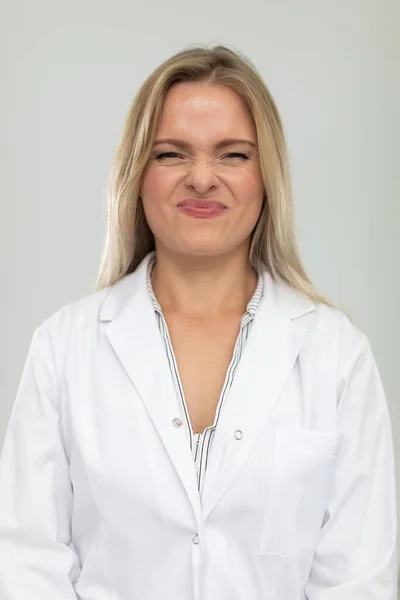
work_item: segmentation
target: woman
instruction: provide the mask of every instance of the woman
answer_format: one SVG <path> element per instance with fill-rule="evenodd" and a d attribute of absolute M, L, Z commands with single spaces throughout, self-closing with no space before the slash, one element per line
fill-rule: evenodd
<path fill-rule="evenodd" d="M 116 159 L 110 196 L 108 234 L 96 293 L 62 308 L 35 331 L 5 439 L 0 476 L 0 597 L 5 600 L 199 600 L 367 600 L 394 600 L 396 576 L 396 511 L 391 424 L 381 382 L 367 338 L 314 290 L 301 264 L 294 239 L 287 155 L 280 117 L 268 90 L 249 60 L 227 48 L 195 46 L 172 57 L 154 71 L 140 89 L 130 111 Z"/>

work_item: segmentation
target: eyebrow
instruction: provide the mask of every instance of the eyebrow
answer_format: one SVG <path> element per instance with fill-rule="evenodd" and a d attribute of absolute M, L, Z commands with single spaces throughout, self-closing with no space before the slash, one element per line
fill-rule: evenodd
<path fill-rule="evenodd" d="M 217 150 L 229 146 L 237 144 L 246 144 L 252 147 L 256 148 L 256 144 L 250 140 L 237 138 L 225 138 L 214 144 L 214 149 Z M 155 146 L 167 143 L 174 145 L 183 149 L 190 149 L 192 148 L 191 144 L 185 141 L 173 138 L 164 138 L 155 141 L 153 145 Z"/>

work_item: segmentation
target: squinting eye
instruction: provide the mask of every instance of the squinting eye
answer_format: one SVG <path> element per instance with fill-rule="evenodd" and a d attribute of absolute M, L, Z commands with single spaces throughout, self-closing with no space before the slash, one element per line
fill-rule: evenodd
<path fill-rule="evenodd" d="M 176 153 L 171 151 L 169 152 L 160 153 L 155 156 L 156 160 L 161 160 L 164 158 L 177 158 L 179 155 Z"/>
<path fill-rule="evenodd" d="M 238 152 L 234 152 L 226 155 L 226 157 L 242 158 L 244 160 L 249 160 L 250 157 L 247 154 Z"/>
<path fill-rule="evenodd" d="M 170 151 L 161 153 L 155 155 L 155 159 L 159 161 L 161 161 L 164 159 L 170 159 L 183 158 L 182 155 L 172 151 Z M 238 158 L 244 160 L 249 160 L 250 156 L 244 153 L 237 152 L 233 152 L 221 157 L 224 158 Z"/>

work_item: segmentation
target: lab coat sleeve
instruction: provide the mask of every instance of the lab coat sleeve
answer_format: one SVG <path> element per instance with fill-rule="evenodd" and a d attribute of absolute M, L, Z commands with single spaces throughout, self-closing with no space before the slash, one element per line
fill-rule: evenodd
<path fill-rule="evenodd" d="M 77 596 L 74 590 L 74 581 L 79 571 L 79 562 L 71 543 L 70 523 L 72 500 L 72 489 L 69 473 L 69 466 L 63 446 L 56 373 L 51 340 L 46 330 L 38 328 L 34 333 L 24 367 L 5 437 L 0 463 L 0 600 L 76 600 Z"/>
<path fill-rule="evenodd" d="M 367 338 L 363 334 L 355 335 L 353 326 L 347 325 L 347 332 L 339 354 L 339 365 L 346 356 L 338 381 L 337 427 L 344 435 L 335 473 L 331 497 L 326 513 L 305 592 L 307 600 L 397 600 L 397 573 L 396 536 L 397 526 L 394 455 L 390 417 L 380 376 Z"/>

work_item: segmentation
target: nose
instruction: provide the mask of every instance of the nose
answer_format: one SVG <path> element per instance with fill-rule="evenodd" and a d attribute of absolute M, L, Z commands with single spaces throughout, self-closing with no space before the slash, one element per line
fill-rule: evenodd
<path fill-rule="evenodd" d="M 211 162 L 203 161 L 195 161 L 190 165 L 190 169 L 186 179 L 186 184 L 200 194 L 204 194 L 215 187 L 217 183 L 213 165 Z"/>

